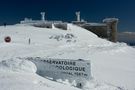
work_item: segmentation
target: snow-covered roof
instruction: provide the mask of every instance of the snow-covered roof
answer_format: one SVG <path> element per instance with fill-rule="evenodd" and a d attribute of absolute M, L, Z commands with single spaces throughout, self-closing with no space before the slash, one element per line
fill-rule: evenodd
<path fill-rule="evenodd" d="M 86 25 L 93 26 L 108 26 L 104 23 L 87 23 L 84 25 L 88 26 Z"/>
<path fill-rule="evenodd" d="M 109 22 L 108 23 L 110 22 L 117 21 L 120 19 L 116 18 L 106 18 L 102 21 L 105 23 Z"/>
<path fill-rule="evenodd" d="M 22 24 L 29 24 L 42 23 L 62 23 L 62 21 L 50 21 L 44 20 L 46 21 L 38 20 L 24 20 L 19 22 Z"/>

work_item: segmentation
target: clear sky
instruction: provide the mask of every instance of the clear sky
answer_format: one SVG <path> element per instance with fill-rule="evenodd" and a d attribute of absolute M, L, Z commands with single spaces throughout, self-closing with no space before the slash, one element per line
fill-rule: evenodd
<path fill-rule="evenodd" d="M 1 25 L 5 22 L 9 24 L 14 24 L 26 17 L 36 19 L 40 19 L 40 13 L 41 11 L 45 11 L 46 13 L 46 18 L 49 20 L 56 20 L 71 21 L 76 19 L 75 12 L 77 11 L 81 11 L 81 17 L 85 20 L 89 21 L 90 22 L 102 22 L 103 19 L 107 17 L 115 17 L 120 19 L 118 27 L 119 31 L 134 31 L 135 33 L 135 0 L 1 0 L 0 3 L 0 23 Z"/>

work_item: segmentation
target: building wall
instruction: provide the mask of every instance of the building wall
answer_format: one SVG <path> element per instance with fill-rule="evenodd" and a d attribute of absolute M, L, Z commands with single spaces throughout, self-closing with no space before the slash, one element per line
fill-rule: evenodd
<path fill-rule="evenodd" d="M 84 28 L 94 33 L 99 37 L 104 38 L 108 38 L 107 30 L 107 26 L 84 26 L 86 25 L 82 26 Z"/>
<path fill-rule="evenodd" d="M 107 18 L 103 20 L 103 23 L 91 23 L 83 22 L 79 21 L 81 22 L 76 21 L 72 22 L 74 24 L 84 28 L 88 30 L 89 31 L 93 32 L 95 34 L 99 37 L 107 39 L 113 42 L 117 42 L 117 29 L 118 19 L 116 18 Z"/>
<path fill-rule="evenodd" d="M 54 25 L 55 27 L 63 30 L 67 30 L 67 23 L 55 23 Z"/>

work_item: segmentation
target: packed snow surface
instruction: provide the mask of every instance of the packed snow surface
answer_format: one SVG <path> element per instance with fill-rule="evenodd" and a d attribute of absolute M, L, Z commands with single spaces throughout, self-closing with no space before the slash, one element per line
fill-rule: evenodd
<path fill-rule="evenodd" d="M 56 28 L 50 29 L 44 28 L 40 28 L 27 25 L 15 25 L 3 27 L 2 25 L 0 28 L 0 90 L 64 90 L 79 90 L 78 88 L 71 86 L 74 84 L 69 84 L 67 80 L 63 81 L 59 80 L 56 82 L 50 80 L 42 77 L 36 74 L 36 72 L 37 68 L 36 68 L 35 64 L 29 61 L 20 59 L 20 58 L 25 57 L 39 57 L 48 58 L 71 59 L 82 59 L 91 60 L 92 67 L 92 74 L 93 78 L 91 81 L 87 82 L 86 86 L 83 87 L 84 90 L 123 90 L 127 89 L 130 90 L 134 90 L 135 88 L 135 48 L 130 47 L 123 43 L 113 43 L 104 39 L 99 38 L 94 34 L 86 30 L 71 24 L 68 24 L 68 30 L 63 30 Z M 11 37 L 11 41 L 10 43 L 6 43 L 5 44 L 4 39 L 7 35 Z"/>

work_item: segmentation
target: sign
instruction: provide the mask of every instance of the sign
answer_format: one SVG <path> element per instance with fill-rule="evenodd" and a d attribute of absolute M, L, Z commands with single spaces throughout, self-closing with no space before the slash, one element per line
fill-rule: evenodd
<path fill-rule="evenodd" d="M 77 60 L 63 59 L 53 59 L 37 58 L 26 58 L 29 60 L 33 62 L 37 67 L 37 73 L 42 76 L 45 77 L 49 77 L 54 79 L 52 80 L 63 79 L 67 79 L 72 82 L 73 81 L 75 80 L 78 84 L 79 82 L 81 83 L 85 82 L 89 80 L 90 80 L 91 76 L 91 72 L 90 67 L 91 69 L 90 61 L 88 60 L 80 60 L 82 59 Z"/>
<path fill-rule="evenodd" d="M 10 41 L 11 43 L 11 38 L 8 36 L 4 38 L 5 42 L 9 43 Z"/>

